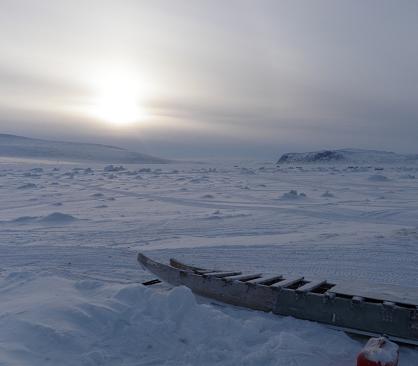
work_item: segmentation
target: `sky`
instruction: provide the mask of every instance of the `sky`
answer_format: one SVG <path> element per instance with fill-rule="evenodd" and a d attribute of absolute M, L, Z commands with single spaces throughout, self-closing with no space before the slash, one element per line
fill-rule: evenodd
<path fill-rule="evenodd" d="M 281 153 L 289 151 L 308 151 L 327 148 L 366 148 L 418 153 L 418 1 L 344 0 L 288 0 L 167 0 L 137 1 L 123 0 L 0 0 L 0 133 L 9 133 L 32 137 L 113 144 L 156 155 L 174 158 L 207 157 L 234 157 L 274 159 Z"/>

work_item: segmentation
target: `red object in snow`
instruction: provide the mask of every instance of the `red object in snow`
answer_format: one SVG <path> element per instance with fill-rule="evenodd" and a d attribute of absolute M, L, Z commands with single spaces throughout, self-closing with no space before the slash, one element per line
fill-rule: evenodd
<path fill-rule="evenodd" d="M 398 345 L 390 341 L 384 337 L 378 338 L 371 338 L 359 354 L 357 358 L 357 366 L 397 366 L 399 359 L 399 349 Z"/>

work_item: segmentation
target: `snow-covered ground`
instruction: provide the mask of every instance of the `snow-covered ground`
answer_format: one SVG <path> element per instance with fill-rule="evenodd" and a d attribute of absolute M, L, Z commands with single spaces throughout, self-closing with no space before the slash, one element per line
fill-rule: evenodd
<path fill-rule="evenodd" d="M 136 251 L 144 251 L 153 258 L 164 261 L 171 257 L 201 266 L 262 272 L 266 274 L 303 275 L 309 278 L 346 279 L 417 287 L 418 267 L 418 166 L 378 165 L 351 167 L 345 165 L 323 166 L 314 165 L 277 167 L 269 163 L 243 162 L 235 165 L 223 163 L 147 165 L 124 165 L 125 170 L 117 166 L 23 162 L 15 163 L 9 159 L 0 162 L 0 365 L 269 365 L 352 366 L 364 342 L 319 324 L 226 306 L 193 296 L 186 288 L 170 289 L 166 284 L 145 288 L 140 283 L 153 277 L 136 264 Z M 400 366 L 418 366 L 418 350 L 402 347 Z"/>

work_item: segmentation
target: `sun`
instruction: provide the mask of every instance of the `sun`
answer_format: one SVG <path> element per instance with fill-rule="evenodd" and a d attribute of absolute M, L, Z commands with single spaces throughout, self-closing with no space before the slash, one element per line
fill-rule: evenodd
<path fill-rule="evenodd" d="M 90 107 L 90 115 L 95 118 L 113 127 L 120 127 L 129 126 L 144 120 L 146 116 L 145 110 L 142 104 L 144 97 L 140 87 L 140 83 L 135 77 L 121 73 L 117 73 L 113 72 L 101 77 L 96 84 L 96 97 L 94 97 Z"/>

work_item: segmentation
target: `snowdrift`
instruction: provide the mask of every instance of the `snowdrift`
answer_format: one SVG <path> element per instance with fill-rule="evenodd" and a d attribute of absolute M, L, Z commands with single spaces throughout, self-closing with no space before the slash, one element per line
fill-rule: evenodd
<path fill-rule="evenodd" d="M 339 365 L 353 365 L 355 354 L 362 346 L 340 332 L 330 331 L 318 325 L 287 318 L 277 319 L 270 315 L 230 308 L 225 310 L 209 304 L 198 304 L 190 291 L 182 286 L 167 292 L 160 292 L 138 285 L 107 285 L 94 281 L 73 281 L 56 277 L 36 277 L 25 272 L 10 273 L 1 285 L 2 299 L 0 325 L 0 359 L 8 365 L 116 365 L 147 365 L 154 364 L 177 365 L 319 365 L 334 365 L 337 359 Z"/>
<path fill-rule="evenodd" d="M 0 281 L 0 293 L 2 297 L 0 324 L 0 360 L 8 365 L 30 366 L 43 365 L 161 365 L 268 365 L 352 366 L 362 345 L 341 332 L 331 330 L 314 323 L 219 305 L 197 303 L 193 294 L 186 287 L 180 287 L 164 292 L 138 285 L 105 284 L 91 280 L 76 281 L 52 276 L 38 276 L 25 272 L 12 272 Z M 405 350 L 401 357 L 404 366 L 412 365 L 412 354 Z"/>

